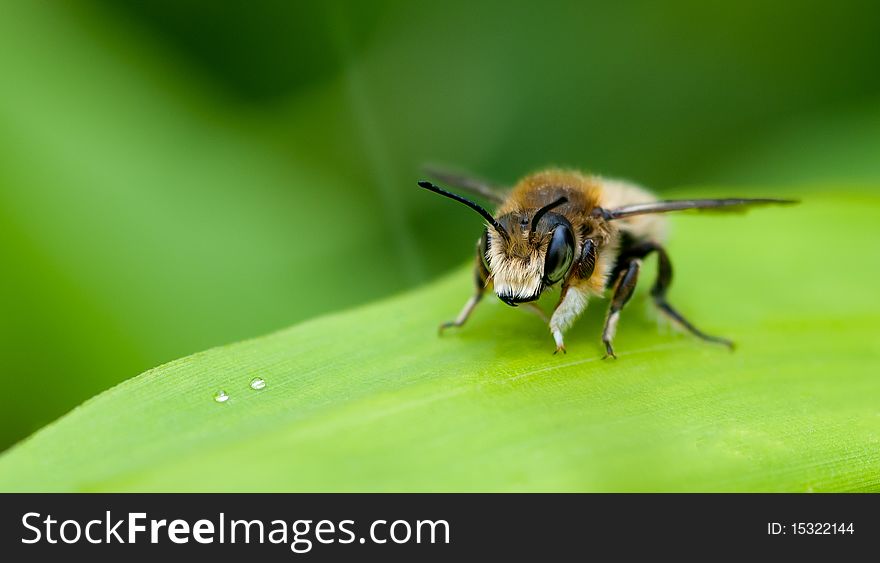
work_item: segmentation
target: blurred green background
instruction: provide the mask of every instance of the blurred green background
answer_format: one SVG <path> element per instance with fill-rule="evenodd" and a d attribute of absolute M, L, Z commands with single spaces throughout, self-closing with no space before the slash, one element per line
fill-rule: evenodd
<path fill-rule="evenodd" d="M 661 192 L 682 186 L 723 185 L 735 193 L 771 192 L 778 186 L 827 184 L 873 190 L 880 182 L 880 4 L 874 2 L 546 2 L 333 2 L 329 3 L 95 0 L 58 3 L 4 0 L 0 28 L 0 371 L 0 449 L 7 447 L 96 393 L 153 366 L 209 347 L 273 331 L 306 318 L 420 285 L 468 259 L 480 226 L 473 216 L 414 188 L 421 162 L 447 162 L 505 183 L 547 164 L 569 165 L 636 180 Z"/>

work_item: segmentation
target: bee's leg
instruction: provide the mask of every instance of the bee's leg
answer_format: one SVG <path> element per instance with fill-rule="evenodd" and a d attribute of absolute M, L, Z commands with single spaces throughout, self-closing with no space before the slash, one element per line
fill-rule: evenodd
<path fill-rule="evenodd" d="M 563 334 L 585 310 L 588 302 L 588 294 L 584 291 L 575 286 L 564 286 L 562 292 L 560 301 L 553 313 L 549 323 L 549 327 L 554 339 L 556 346 L 556 350 L 554 354 L 560 352 L 566 353 L 566 349 L 564 343 Z"/>
<path fill-rule="evenodd" d="M 439 328 L 439 333 L 442 334 L 446 329 L 454 327 L 460 327 L 465 324 L 471 313 L 482 298 L 483 294 L 482 290 L 478 290 L 466 303 L 455 320 L 442 323 Z"/>
<path fill-rule="evenodd" d="M 631 259 L 626 267 L 622 269 L 613 286 L 613 295 L 603 329 L 602 340 L 605 346 L 606 353 L 603 359 L 610 358 L 616 358 L 612 344 L 616 332 L 621 310 L 631 297 L 635 289 L 642 260 L 636 259 Z"/>
<path fill-rule="evenodd" d="M 475 292 L 466 303 L 455 320 L 442 323 L 439 328 L 440 335 L 448 328 L 463 326 L 468 319 L 470 315 L 482 298 L 484 294 L 489 276 L 489 273 L 483 264 L 478 252 L 475 269 Z"/>
<path fill-rule="evenodd" d="M 528 302 L 521 305 L 532 312 L 540 318 L 544 323 L 549 324 L 550 320 L 544 311 L 536 304 L 532 302 Z"/>
<path fill-rule="evenodd" d="M 656 251 L 658 256 L 658 274 L 657 279 L 651 290 L 651 295 L 657 307 L 665 314 L 694 335 L 705 341 L 718 343 L 733 349 L 734 343 L 730 340 L 725 338 L 707 334 L 700 330 L 683 316 L 667 302 L 666 295 L 672 280 L 672 268 L 670 259 L 664 248 L 654 244 L 652 250 Z"/>

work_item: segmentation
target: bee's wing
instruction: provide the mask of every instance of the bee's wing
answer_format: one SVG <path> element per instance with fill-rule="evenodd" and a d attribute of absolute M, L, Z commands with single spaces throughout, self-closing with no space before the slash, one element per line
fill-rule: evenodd
<path fill-rule="evenodd" d="M 745 212 L 749 207 L 768 205 L 782 205 L 797 204 L 798 200 L 782 199 L 756 198 L 752 199 L 744 198 L 728 198 L 726 199 L 704 199 L 682 200 L 671 200 L 629 205 L 613 209 L 606 210 L 605 217 L 610 220 L 623 218 L 637 215 L 689 210 L 735 212 Z"/>
<path fill-rule="evenodd" d="M 475 195 L 497 204 L 504 203 L 506 189 L 494 185 L 481 179 L 461 173 L 448 170 L 438 166 L 432 165 L 426 165 L 422 167 L 426 174 L 445 184 L 456 186 Z"/>

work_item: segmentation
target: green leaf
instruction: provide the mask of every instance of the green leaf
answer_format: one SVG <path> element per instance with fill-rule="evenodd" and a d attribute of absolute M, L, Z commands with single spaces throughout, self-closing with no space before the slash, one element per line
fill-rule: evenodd
<path fill-rule="evenodd" d="M 765 209 L 734 217 L 676 216 L 670 250 L 677 271 L 670 300 L 704 329 L 734 338 L 740 345 L 735 353 L 656 327 L 645 291 L 654 269 L 643 271 L 642 288 L 624 312 L 617 340 L 619 361 L 602 361 L 598 336 L 606 303 L 596 300 L 567 338 L 569 354 L 554 357 L 551 338 L 536 317 L 487 298 L 464 329 L 438 338 L 436 323 L 454 315 L 470 293 L 470 273 L 462 269 L 433 285 L 379 303 L 309 321 L 279 333 L 199 353 L 146 372 L 96 397 L 0 456 L 0 489 L 8 491 L 218 491 L 545 490 L 610 491 L 629 490 L 819 491 L 880 489 L 880 413 L 878 369 L 880 304 L 875 286 L 879 268 L 873 243 L 880 200 L 875 194 L 808 194 L 797 208 Z M 38 380 L 31 382 L 32 401 L 45 391 Z M 231 397 L 224 403 L 214 402 L 213 395 L 222 388 Z M 266 389 L 249 389 L 253 377 L 266 379 Z"/>

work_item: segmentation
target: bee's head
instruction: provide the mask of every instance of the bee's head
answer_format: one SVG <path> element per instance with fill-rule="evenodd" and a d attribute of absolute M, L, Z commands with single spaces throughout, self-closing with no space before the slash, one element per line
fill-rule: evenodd
<path fill-rule="evenodd" d="M 552 210 L 567 203 L 568 199 L 563 197 L 538 209 L 527 209 L 506 214 L 497 219 L 477 204 L 423 180 L 419 186 L 464 204 L 479 213 L 488 223 L 480 242 L 480 250 L 486 269 L 490 272 L 496 293 L 500 299 L 511 306 L 538 299 L 544 289 L 557 283 L 565 278 L 573 264 L 575 251 L 575 240 L 572 226 L 562 214 L 552 212 Z"/>
<path fill-rule="evenodd" d="M 544 289 L 557 283 L 564 279 L 572 265 L 575 251 L 575 240 L 571 224 L 564 216 L 550 211 L 567 202 L 567 198 L 561 198 L 542 208 L 513 212 L 500 217 L 498 221 L 500 228 L 490 225 L 483 233 L 480 250 L 485 266 L 491 274 L 496 294 L 504 302 L 512 306 L 519 303 L 533 301 L 539 298 Z"/>

